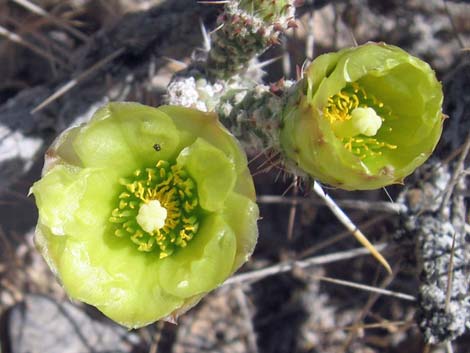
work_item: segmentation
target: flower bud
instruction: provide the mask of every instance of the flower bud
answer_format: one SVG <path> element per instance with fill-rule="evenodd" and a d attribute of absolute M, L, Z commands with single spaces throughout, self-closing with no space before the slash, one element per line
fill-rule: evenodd
<path fill-rule="evenodd" d="M 281 144 L 286 156 L 295 163 L 296 167 L 319 181 L 347 190 L 373 189 L 396 183 L 402 183 L 404 178 L 411 173 L 427 159 L 434 149 L 442 132 L 443 115 L 441 109 L 443 97 L 441 86 L 428 64 L 396 47 L 380 43 L 369 43 L 361 46 L 319 56 L 305 71 L 303 79 L 298 83 L 290 96 L 282 117 Z"/>

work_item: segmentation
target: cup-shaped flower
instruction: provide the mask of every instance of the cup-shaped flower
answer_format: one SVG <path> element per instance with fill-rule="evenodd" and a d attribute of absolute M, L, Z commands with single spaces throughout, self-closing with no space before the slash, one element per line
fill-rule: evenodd
<path fill-rule="evenodd" d="M 130 328 L 140 327 L 162 318 L 171 319 L 193 306 L 204 294 L 218 286 L 248 259 L 256 244 L 258 211 L 252 179 L 248 169 L 246 157 L 233 136 L 219 123 L 216 115 L 179 107 L 165 106 L 157 109 L 134 103 L 111 103 L 98 110 L 88 123 L 64 132 L 48 150 L 42 179 L 31 187 L 40 213 L 35 240 L 43 256 L 59 279 L 70 297 L 93 305 L 112 319 Z"/>
<path fill-rule="evenodd" d="M 301 170 L 319 181 L 348 190 L 373 189 L 400 182 L 425 161 L 435 148 L 442 131 L 443 116 L 441 107 L 443 98 L 441 86 L 429 65 L 399 48 L 381 43 L 369 43 L 361 46 L 319 56 L 307 69 L 290 97 L 282 116 L 281 144 L 286 155 Z"/>

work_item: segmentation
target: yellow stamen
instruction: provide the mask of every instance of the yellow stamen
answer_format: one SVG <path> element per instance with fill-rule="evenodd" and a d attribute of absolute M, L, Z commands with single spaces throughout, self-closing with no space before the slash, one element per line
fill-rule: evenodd
<path fill-rule="evenodd" d="M 139 251 L 146 252 L 151 252 L 158 249 L 160 259 L 169 256 L 179 247 L 185 247 L 197 232 L 199 210 L 196 190 L 194 182 L 183 169 L 164 161 L 159 161 L 155 168 L 139 169 L 133 173 L 133 177 L 119 179 L 125 190 L 118 195 L 118 206 L 112 211 L 109 221 L 113 223 L 116 228 L 114 234 L 118 237 L 128 236 L 132 243 L 136 244 Z"/>
<path fill-rule="evenodd" d="M 365 90 L 355 82 L 346 86 L 342 91 L 335 95 L 328 98 L 327 104 L 323 110 L 323 115 L 331 125 L 332 129 L 336 136 L 342 141 L 345 148 L 361 159 L 382 155 L 384 149 L 397 149 L 396 145 L 381 141 L 376 136 L 381 130 L 391 132 L 392 128 L 387 126 L 387 120 L 392 118 L 390 110 L 382 102 L 372 95 L 367 95 Z"/>

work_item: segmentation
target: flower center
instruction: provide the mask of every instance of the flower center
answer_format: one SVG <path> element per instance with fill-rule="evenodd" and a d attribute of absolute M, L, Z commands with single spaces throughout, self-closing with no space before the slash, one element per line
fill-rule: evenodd
<path fill-rule="evenodd" d="M 166 208 L 162 207 L 159 200 L 152 200 L 147 203 L 141 205 L 136 219 L 141 228 L 148 233 L 152 233 L 161 229 L 165 225 L 165 221 L 168 213 Z"/>
<path fill-rule="evenodd" d="M 356 155 L 361 159 L 381 155 L 384 148 L 394 150 L 397 146 L 379 140 L 376 136 L 380 130 L 384 129 L 389 132 L 393 129 L 386 126 L 386 120 L 391 118 L 391 112 L 383 103 L 373 96 L 369 95 L 356 83 L 352 83 L 347 85 L 342 91 L 335 95 L 328 98 L 328 102 L 323 111 L 324 116 L 329 122 L 335 135 L 343 142 L 345 148 Z"/>
<path fill-rule="evenodd" d="M 122 178 L 119 182 L 124 187 L 118 198 L 118 206 L 113 211 L 109 219 L 114 225 L 115 229 L 114 234 L 119 237 L 127 236 L 137 247 L 139 251 L 148 252 L 158 249 L 160 259 L 172 254 L 178 247 L 182 248 L 187 246 L 188 242 L 192 239 L 198 230 L 200 209 L 199 209 L 195 183 L 188 175 L 184 169 L 164 161 L 159 161 L 155 167 L 136 170 L 130 178 Z"/>

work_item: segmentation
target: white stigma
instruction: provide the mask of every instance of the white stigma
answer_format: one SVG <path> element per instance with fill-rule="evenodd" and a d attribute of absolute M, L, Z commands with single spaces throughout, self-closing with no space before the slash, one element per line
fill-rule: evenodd
<path fill-rule="evenodd" d="M 371 136 L 375 136 L 382 125 L 382 121 L 381 117 L 377 114 L 373 108 L 368 107 L 366 108 L 355 108 L 351 113 L 351 122 L 353 126 L 353 129 L 359 133 L 369 137 Z"/>
<path fill-rule="evenodd" d="M 165 224 L 167 216 L 167 210 L 163 207 L 158 200 L 152 200 L 147 203 L 143 204 L 140 208 L 136 219 L 141 228 L 148 233 L 152 233 L 162 228 Z"/>

